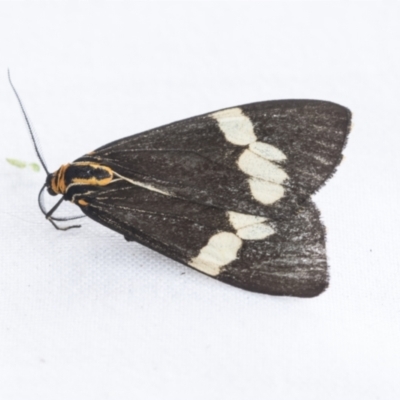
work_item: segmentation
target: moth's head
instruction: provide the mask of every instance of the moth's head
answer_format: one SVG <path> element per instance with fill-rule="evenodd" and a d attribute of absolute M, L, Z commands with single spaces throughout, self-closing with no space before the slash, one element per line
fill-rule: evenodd
<path fill-rule="evenodd" d="M 47 190 L 50 195 L 55 196 L 59 194 L 65 194 L 67 186 L 66 184 L 65 177 L 66 170 L 68 169 L 69 165 L 70 164 L 66 164 L 61 166 L 58 170 L 52 173 L 47 175 L 45 186 Z"/>
<path fill-rule="evenodd" d="M 50 173 L 47 167 L 43 157 L 39 149 L 35 135 L 31 127 L 31 124 L 24 108 L 21 100 L 11 80 L 10 71 L 8 71 L 8 76 L 11 87 L 15 94 L 20 106 L 29 130 L 36 153 L 43 168 L 47 175 L 45 183 L 39 193 L 38 200 L 39 206 L 41 211 L 57 230 L 66 230 L 71 228 L 80 227 L 80 225 L 73 225 L 63 228 L 58 226 L 54 221 L 65 221 L 82 217 L 82 216 L 66 218 L 56 218 L 51 216 L 54 212 L 65 199 L 65 194 L 67 190 L 65 175 L 66 170 L 68 169 L 69 165 L 63 165 L 60 169 L 53 173 Z M 43 198 L 43 194 L 45 189 L 47 189 L 48 193 L 53 196 L 60 194 L 64 195 L 49 212 L 44 208 Z"/>

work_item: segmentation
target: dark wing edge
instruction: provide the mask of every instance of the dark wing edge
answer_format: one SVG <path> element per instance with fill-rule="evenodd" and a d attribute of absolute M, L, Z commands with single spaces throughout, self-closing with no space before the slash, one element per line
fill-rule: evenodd
<path fill-rule="evenodd" d="M 289 220 L 278 222 L 277 237 L 263 242 L 246 242 L 240 257 L 247 258 L 257 253 L 256 261 L 248 268 L 243 268 L 240 258 L 235 261 L 217 278 L 224 282 L 250 291 L 282 296 L 291 296 L 309 298 L 317 296 L 326 290 L 329 285 L 329 276 L 326 249 L 326 230 L 320 218 L 320 212 L 310 199 L 301 206 L 298 212 Z"/>

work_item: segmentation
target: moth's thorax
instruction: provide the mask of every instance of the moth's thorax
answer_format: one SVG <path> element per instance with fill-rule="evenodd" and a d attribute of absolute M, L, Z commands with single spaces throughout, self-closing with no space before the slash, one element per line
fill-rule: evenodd
<path fill-rule="evenodd" d="M 109 184 L 112 180 L 114 175 L 111 168 L 97 163 L 87 162 L 77 162 L 75 163 L 62 165 L 57 171 L 48 176 L 46 183 L 47 189 L 51 195 L 55 195 L 60 194 L 65 195 L 71 186 L 104 186 Z"/>

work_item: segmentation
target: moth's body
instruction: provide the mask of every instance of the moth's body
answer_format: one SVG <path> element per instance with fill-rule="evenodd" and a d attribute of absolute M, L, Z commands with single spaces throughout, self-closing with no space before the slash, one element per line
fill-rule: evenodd
<path fill-rule="evenodd" d="M 51 195 L 57 194 L 79 206 L 87 216 L 123 235 L 128 240 L 134 240 L 217 279 L 248 290 L 272 294 L 311 297 L 323 292 L 328 283 L 324 228 L 319 218 L 319 214 L 310 197 L 333 173 L 341 158 L 341 154 L 350 126 L 350 112 L 345 108 L 332 103 L 307 100 L 288 100 L 257 103 L 215 112 L 185 120 L 113 142 L 90 153 L 48 175 L 46 186 Z"/>

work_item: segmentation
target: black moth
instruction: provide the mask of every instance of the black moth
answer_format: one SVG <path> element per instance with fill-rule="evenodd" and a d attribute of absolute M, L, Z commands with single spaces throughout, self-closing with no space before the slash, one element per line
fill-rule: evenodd
<path fill-rule="evenodd" d="M 334 172 L 342 157 L 342 152 L 350 128 L 351 114 L 348 109 L 330 102 L 311 100 L 281 100 L 255 103 L 222 110 L 191 118 L 112 142 L 65 165 L 52 174 L 48 172 L 38 151 L 38 155 L 48 175 L 44 186 L 51 195 L 62 195 L 61 200 L 48 213 L 41 207 L 47 218 L 57 227 L 53 213 L 64 199 L 73 202 L 90 218 L 121 234 L 129 241 L 136 241 L 175 260 L 226 283 L 248 290 L 268 294 L 307 297 L 319 295 L 328 286 L 328 271 L 325 243 L 325 230 L 311 197 Z"/>

